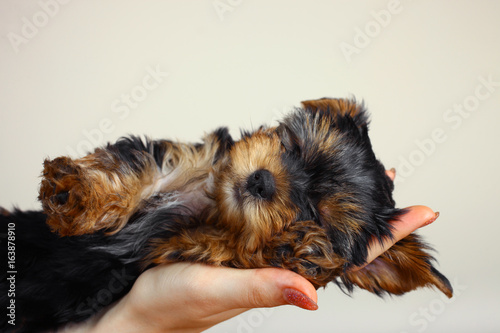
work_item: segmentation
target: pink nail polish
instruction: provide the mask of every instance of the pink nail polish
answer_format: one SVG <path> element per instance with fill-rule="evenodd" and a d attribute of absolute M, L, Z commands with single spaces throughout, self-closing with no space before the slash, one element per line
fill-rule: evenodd
<path fill-rule="evenodd" d="M 283 295 L 286 302 L 292 305 L 294 305 L 307 310 L 316 310 L 319 308 L 318 307 L 317 303 L 304 294 L 294 289 L 288 288 L 287 288 L 283 291 Z"/>
<path fill-rule="evenodd" d="M 436 212 L 434 217 L 430 219 L 424 223 L 424 226 L 426 226 L 434 222 L 440 215 L 440 213 L 438 212 Z"/>

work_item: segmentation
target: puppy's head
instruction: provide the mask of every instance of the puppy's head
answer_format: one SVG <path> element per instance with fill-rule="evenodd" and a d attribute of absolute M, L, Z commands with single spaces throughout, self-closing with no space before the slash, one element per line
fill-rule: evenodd
<path fill-rule="evenodd" d="M 303 221 L 314 221 L 328 239 L 330 248 L 325 250 L 343 258 L 351 265 L 361 265 L 366 260 L 368 240 L 373 236 L 381 238 L 390 234 L 389 220 L 398 216 L 400 211 L 395 208 L 391 193 L 393 188 L 392 181 L 386 176 L 384 167 L 375 158 L 368 135 L 367 116 L 362 106 L 350 100 L 324 99 L 303 103 L 303 108 L 298 109 L 282 121 L 278 127 L 268 129 L 262 128 L 252 133 L 244 134 L 227 155 L 225 166 L 218 179 L 218 191 L 216 196 L 223 218 L 227 216 L 227 225 L 242 235 L 245 247 L 252 251 L 265 246 L 268 242 L 291 226 L 299 224 Z"/>
<path fill-rule="evenodd" d="M 363 106 L 352 100 L 336 99 L 323 99 L 303 102 L 303 106 L 283 120 L 277 128 L 263 129 L 247 134 L 225 154 L 223 166 L 216 177 L 216 199 L 220 213 L 217 220 L 234 235 L 237 243 L 233 244 L 244 267 L 276 266 L 291 269 L 306 277 L 316 286 L 323 286 L 332 281 L 350 290 L 356 285 L 379 295 L 389 293 L 399 295 L 422 286 L 435 286 L 451 298 L 452 289 L 447 279 L 433 267 L 431 256 L 425 251 L 429 249 L 416 235 L 409 235 L 362 269 L 355 270 L 366 263 L 369 246 L 373 240 L 382 242 L 392 237 L 390 221 L 398 218 L 404 212 L 396 208 L 392 198 L 393 182 L 386 174 L 384 167 L 375 157 L 368 135 L 368 118 Z"/>

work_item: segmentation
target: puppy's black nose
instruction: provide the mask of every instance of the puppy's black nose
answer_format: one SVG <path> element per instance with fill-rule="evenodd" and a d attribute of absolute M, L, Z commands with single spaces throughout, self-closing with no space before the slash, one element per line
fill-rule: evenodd
<path fill-rule="evenodd" d="M 250 193 L 254 197 L 263 199 L 267 200 L 271 199 L 275 192 L 276 188 L 274 178 L 272 174 L 268 170 L 262 169 L 255 172 L 249 176 L 247 181 L 246 188 Z"/>

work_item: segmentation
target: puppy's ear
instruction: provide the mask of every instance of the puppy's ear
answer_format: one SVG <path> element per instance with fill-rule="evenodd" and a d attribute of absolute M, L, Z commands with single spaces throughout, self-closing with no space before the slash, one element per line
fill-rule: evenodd
<path fill-rule="evenodd" d="M 410 234 L 410 235 L 401 240 L 384 253 L 362 269 L 355 271 L 349 271 L 341 277 L 341 282 L 336 282 L 346 287 L 350 292 L 354 285 L 367 290 L 380 296 L 386 293 L 400 295 L 420 287 L 435 287 L 444 293 L 447 297 L 451 298 L 453 294 L 452 286 L 446 277 L 439 272 L 432 264 L 434 258 L 424 251 L 431 249 L 421 242 L 417 235 Z"/>
<path fill-rule="evenodd" d="M 213 141 L 213 144 L 216 144 L 217 148 L 213 161 L 213 165 L 224 157 L 227 153 L 234 145 L 234 141 L 227 127 L 221 127 L 215 131 L 208 137 L 209 141 Z"/>
<path fill-rule="evenodd" d="M 277 132 L 281 140 L 283 147 L 290 153 L 299 154 L 301 150 L 300 145 L 300 141 L 301 141 L 297 135 L 288 124 L 282 123 L 276 128 L 276 132 Z"/>
<path fill-rule="evenodd" d="M 365 109 L 363 103 L 359 103 L 352 99 L 321 98 L 322 99 L 303 101 L 302 104 L 306 110 L 309 110 L 315 113 L 319 112 L 335 119 L 342 118 L 352 118 L 357 126 L 360 128 L 365 128 L 368 124 L 368 117 Z"/>

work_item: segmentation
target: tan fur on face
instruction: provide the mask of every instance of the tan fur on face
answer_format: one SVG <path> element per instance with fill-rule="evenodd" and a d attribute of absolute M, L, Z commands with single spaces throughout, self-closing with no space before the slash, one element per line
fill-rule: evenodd
<path fill-rule="evenodd" d="M 216 192 L 215 196 L 219 211 L 220 226 L 229 228 L 232 232 L 244 234 L 245 243 L 238 245 L 249 249 L 254 249 L 267 243 L 277 231 L 282 230 L 294 220 L 297 210 L 289 198 L 290 185 L 288 181 L 286 170 L 282 167 L 281 155 L 283 151 L 280 140 L 274 132 L 268 131 L 262 131 L 235 144 L 228 158 L 230 162 L 220 171 L 215 183 Z M 248 177 L 257 171 L 262 169 L 268 170 L 274 176 L 276 191 L 271 201 L 263 200 L 253 197 L 245 188 Z"/>

